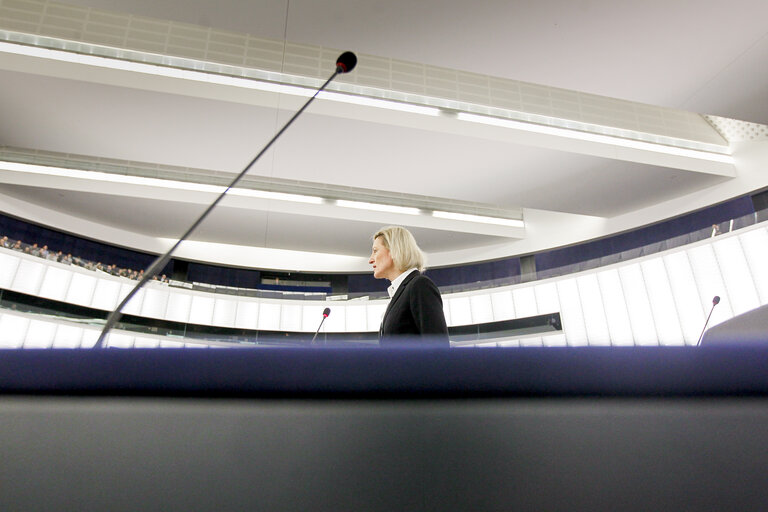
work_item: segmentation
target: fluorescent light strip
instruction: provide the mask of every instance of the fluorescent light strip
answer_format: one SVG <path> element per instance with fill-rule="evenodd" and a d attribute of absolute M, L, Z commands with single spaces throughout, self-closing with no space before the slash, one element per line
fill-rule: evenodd
<path fill-rule="evenodd" d="M 440 211 L 433 211 L 432 213 L 433 217 L 470 222 L 499 225 L 513 227 L 518 227 L 525 228 L 524 220 L 509 219 L 503 218 L 482 216 Z"/>
<path fill-rule="evenodd" d="M 37 165 L 13 162 L 0 161 L 0 166 L 3 170 L 52 176 L 56 176 L 114 183 L 149 186 L 153 187 L 209 193 L 220 194 L 225 190 L 224 186 L 144 177 L 123 175 L 91 171 Z M 250 189 L 234 188 L 227 193 L 231 195 L 283 201 L 316 204 L 322 204 L 325 199 L 318 197 Z"/>
<path fill-rule="evenodd" d="M 730 164 L 734 164 L 733 156 L 670 146 L 641 141 L 610 136 L 550 126 L 474 114 L 458 113 L 456 117 L 460 120 L 508 128 L 547 135 L 551 135 L 580 140 L 649 151 L 712 161 Z"/>
<path fill-rule="evenodd" d="M 392 213 L 396 213 L 412 215 L 419 215 L 420 211 L 418 208 L 406 207 L 373 203 L 353 201 L 343 200 L 337 200 L 336 205 L 341 207 L 352 208 L 376 211 L 380 211 Z"/>
<path fill-rule="evenodd" d="M 436 116 L 440 115 L 440 109 L 436 108 L 380 99 L 361 96 L 355 96 L 347 94 L 328 91 L 323 91 L 318 96 L 318 98 L 341 102 L 387 109 L 432 116 Z"/>

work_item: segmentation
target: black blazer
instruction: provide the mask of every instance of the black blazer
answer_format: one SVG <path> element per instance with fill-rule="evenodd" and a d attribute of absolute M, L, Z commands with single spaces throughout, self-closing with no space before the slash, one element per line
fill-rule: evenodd
<path fill-rule="evenodd" d="M 423 275 L 417 270 L 408 275 L 401 284 L 392 298 L 383 317 L 379 337 L 382 345 L 416 341 L 449 346 L 448 332 L 443 310 L 441 295 L 436 285 L 427 277 Z"/>

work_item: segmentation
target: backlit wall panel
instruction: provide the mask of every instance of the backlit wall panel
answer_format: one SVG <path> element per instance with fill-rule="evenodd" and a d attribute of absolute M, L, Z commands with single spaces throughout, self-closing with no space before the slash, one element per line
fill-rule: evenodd
<path fill-rule="evenodd" d="M 740 231 L 722 235 L 673 250 L 576 274 L 513 286 L 443 295 L 444 310 L 449 325 L 470 325 L 560 311 L 563 327 L 561 334 L 514 337 L 486 342 L 482 345 L 544 346 L 694 344 L 712 305 L 712 296 L 722 297 L 710 321 L 710 327 L 743 312 L 768 302 L 768 266 L 764 262 L 768 253 L 768 232 L 763 224 Z M 315 332 L 326 306 L 333 311 L 323 325 L 322 332 L 377 332 L 388 300 L 322 301 L 299 301 L 223 295 L 174 287 L 151 281 L 124 309 L 124 313 L 172 321 L 256 330 Z M 134 287 L 137 282 L 37 258 L 6 249 L 0 249 L 0 282 L 6 289 L 109 311 Z M 54 329 L 23 317 L 2 315 L 0 327 L 5 335 L 0 343 L 5 347 L 37 346 L 41 347 L 92 346 L 98 337 L 98 330 L 67 325 Z M 151 335 L 141 338 L 115 338 L 114 346 L 156 346 Z"/>
<path fill-rule="evenodd" d="M 695 281 L 687 252 L 683 251 L 669 254 L 663 257 L 668 279 L 674 300 L 685 344 L 691 345 L 696 343 L 704 326 L 705 318 L 705 313 L 699 300 Z"/>
<path fill-rule="evenodd" d="M 204 295 L 200 294 L 193 295 L 190 307 L 189 322 L 191 323 L 203 325 L 212 325 L 213 312 L 215 301 L 213 296 L 208 294 Z"/>
<path fill-rule="evenodd" d="M 641 268 L 639 263 L 631 263 L 618 268 L 619 275 L 622 283 L 622 287 L 625 292 L 624 297 L 630 321 L 633 336 L 633 340 L 636 345 L 658 345 L 658 337 L 646 286 Z"/>
<path fill-rule="evenodd" d="M 517 317 L 523 317 L 534 316 L 538 314 L 538 309 L 534 290 L 533 286 L 528 285 L 528 286 L 513 288 L 512 292 L 515 311 Z"/>
<path fill-rule="evenodd" d="M 73 273 L 67 269 L 56 266 L 48 266 L 41 285 L 39 296 L 58 301 L 65 301 L 67 296 L 67 292 L 69 288 Z"/>
<path fill-rule="evenodd" d="M 711 243 L 692 248 L 687 251 L 698 290 L 698 297 L 703 309 L 709 314 L 714 296 L 719 296 L 722 300 L 712 313 L 709 325 L 710 327 L 733 317 L 734 313 L 731 301 L 723 280 L 723 276 Z"/>
<path fill-rule="evenodd" d="M 212 323 L 214 325 L 224 327 L 235 327 L 237 309 L 237 301 L 235 300 L 219 297 L 218 296 L 215 300 Z"/>
<path fill-rule="evenodd" d="M 118 280 L 110 279 L 99 279 L 96 285 L 90 306 L 99 309 L 113 310 L 118 305 L 118 301 L 121 288 L 121 284 Z"/>
<path fill-rule="evenodd" d="M 768 256 L 768 230 L 764 229 L 754 229 L 739 235 L 739 239 L 743 247 L 748 265 L 757 291 L 760 304 L 764 304 L 768 303 L 768 266 L 765 261 Z"/>
<path fill-rule="evenodd" d="M 17 271 L 17 269 L 20 263 L 20 258 L 7 251 L 0 250 L 0 287 L 6 289 L 10 289 Z"/>
<path fill-rule="evenodd" d="M 29 323 L 29 319 L 24 317 L 7 313 L 3 313 L 0 317 L 0 330 L 3 334 L 0 337 L 0 348 L 18 348 L 22 347 L 26 338 L 27 330 Z"/>
<path fill-rule="evenodd" d="M 187 293 L 171 293 L 169 297 L 165 318 L 172 321 L 182 322 L 186 322 L 189 320 L 191 304 L 192 304 L 192 295 Z M 193 318 L 192 323 L 196 323 Z"/>
<path fill-rule="evenodd" d="M 565 333 L 568 345 L 578 346 L 587 345 L 589 340 L 588 339 L 580 297 L 575 278 L 565 278 L 557 281 L 557 288 L 559 296 L 561 308 L 561 319 Z"/>
<path fill-rule="evenodd" d="M 582 312 L 587 333 L 587 339 L 590 345 L 610 345 L 611 343 L 605 309 L 599 284 L 596 273 L 590 273 L 579 276 L 575 279 L 582 308 Z"/>
<path fill-rule="evenodd" d="M 52 346 L 57 327 L 58 326 L 54 323 L 34 319 L 30 321 L 26 335 L 24 344 L 24 348 L 39 348 L 37 349 L 49 348 Z"/>
<path fill-rule="evenodd" d="M 663 258 L 653 258 L 642 261 L 640 265 L 650 303 L 652 313 L 656 327 L 657 341 L 662 345 L 680 344 L 683 337 L 680 327 L 679 318 Z"/>
<path fill-rule="evenodd" d="M 20 262 L 11 286 L 14 291 L 31 295 L 37 295 L 41 287 L 43 277 L 46 270 L 46 265 L 41 261 L 35 261 L 25 258 Z"/>
<path fill-rule="evenodd" d="M 67 291 L 66 302 L 86 306 L 91 306 L 98 279 L 95 274 L 92 276 L 81 273 L 74 273 L 72 277 L 71 283 Z"/>
<path fill-rule="evenodd" d="M 757 291 L 751 271 L 738 236 L 732 236 L 727 238 L 718 238 L 713 245 L 714 250 L 723 278 L 723 282 L 728 292 L 734 315 L 738 315 L 753 309 L 760 305 Z M 768 261 L 768 254 L 766 254 L 766 261 Z"/>
<path fill-rule="evenodd" d="M 600 293 L 605 309 L 606 320 L 608 325 L 609 337 L 612 345 L 622 345 L 629 346 L 635 344 L 625 300 L 623 288 L 617 268 L 613 268 L 608 270 L 600 272 L 597 275 Z"/>
<path fill-rule="evenodd" d="M 133 296 L 123 309 L 123 313 L 134 315 L 141 315 L 141 312 L 146 292 L 146 289 L 142 289 Z M 136 282 L 124 279 L 122 283 L 118 302 L 124 300 L 135 286 Z M 114 308 L 103 308 L 108 310 Z M 97 307 L 95 304 L 91 307 Z"/>
<path fill-rule="evenodd" d="M 168 309 L 169 295 L 170 295 L 167 289 L 151 287 L 144 289 L 144 295 L 141 307 L 141 316 L 156 318 L 165 318 Z"/>

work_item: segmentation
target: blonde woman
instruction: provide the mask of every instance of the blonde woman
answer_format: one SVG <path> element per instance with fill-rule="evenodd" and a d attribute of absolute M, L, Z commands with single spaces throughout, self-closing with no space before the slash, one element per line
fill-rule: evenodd
<path fill-rule="evenodd" d="M 405 228 L 393 226 L 383 228 L 374 234 L 372 252 L 369 262 L 373 268 L 374 278 L 387 279 L 392 283 L 387 290 L 391 299 L 383 318 L 379 335 L 381 345 L 414 341 L 421 342 L 437 343 L 449 347 L 448 332 L 444 315 L 441 296 L 437 286 L 427 277 L 421 274 L 424 268 L 425 258 L 411 233 Z"/>

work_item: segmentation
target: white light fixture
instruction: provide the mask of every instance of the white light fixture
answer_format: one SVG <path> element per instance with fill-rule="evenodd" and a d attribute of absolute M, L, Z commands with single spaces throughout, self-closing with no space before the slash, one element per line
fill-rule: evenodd
<path fill-rule="evenodd" d="M 34 174 L 82 179 L 112 183 L 149 186 L 154 187 L 216 194 L 220 194 L 225 190 L 224 186 L 179 181 L 99 172 L 12 162 L 0 161 L 0 169 L 4 170 Z M 227 193 L 230 195 L 282 201 L 315 204 L 320 204 L 324 201 L 321 197 L 239 188 L 233 188 Z"/>
<path fill-rule="evenodd" d="M 433 211 L 432 213 L 433 217 L 455 220 L 487 224 L 492 224 L 513 227 L 525 228 L 525 225 L 523 220 L 501 218 L 497 217 L 491 217 L 457 213 L 440 211 Z"/>
<path fill-rule="evenodd" d="M 374 107 L 419 114 L 423 115 L 436 116 L 440 115 L 440 109 L 434 107 L 430 107 L 400 102 L 362 96 L 357 96 L 329 91 L 322 91 L 317 98 L 341 102 Z"/>
<path fill-rule="evenodd" d="M 457 119 L 472 122 L 536 133 L 623 147 L 673 155 L 706 160 L 734 165 L 734 160 L 731 155 L 678 147 L 626 138 L 540 124 L 523 122 L 515 120 L 461 112 L 457 114 Z"/>
<path fill-rule="evenodd" d="M 378 211 L 411 215 L 419 215 L 421 211 L 417 208 L 389 205 L 373 203 L 353 201 L 343 200 L 337 200 L 335 205 L 342 207 Z"/>

